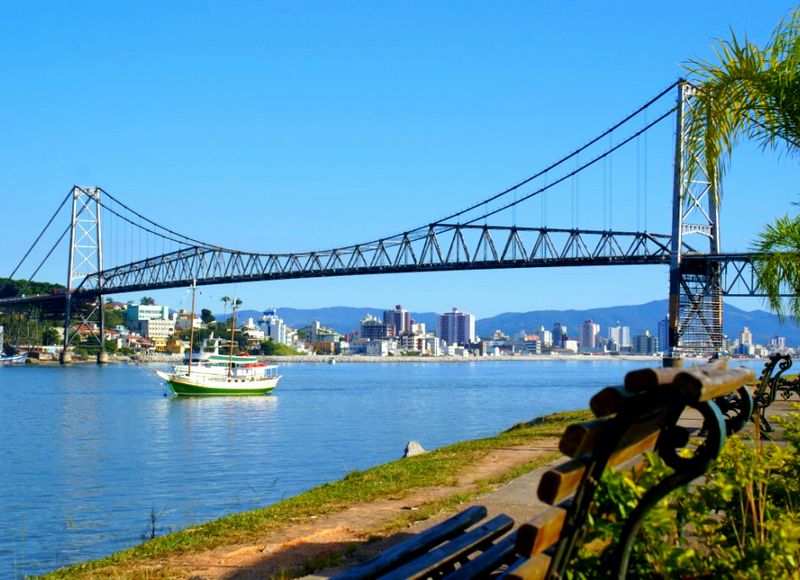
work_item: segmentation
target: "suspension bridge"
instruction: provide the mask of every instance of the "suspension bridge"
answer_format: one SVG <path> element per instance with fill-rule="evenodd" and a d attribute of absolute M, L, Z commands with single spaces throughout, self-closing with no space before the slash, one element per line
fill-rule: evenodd
<path fill-rule="evenodd" d="M 669 350 L 674 354 L 712 354 L 722 349 L 722 297 L 727 296 L 760 296 L 752 266 L 754 255 L 744 253 L 726 254 L 720 250 L 718 188 L 702 172 L 704 162 L 688 158 L 687 138 L 695 88 L 683 80 L 672 84 L 616 124 L 544 169 L 489 197 L 438 220 L 372 241 L 314 251 L 271 253 L 241 251 L 206 242 L 177 232 L 143 215 L 103 188 L 73 186 L 9 277 L 16 277 L 48 232 L 56 231 L 56 239 L 27 279 L 33 280 L 61 246 L 67 245 L 68 275 L 64 291 L 0 299 L 0 309 L 35 309 L 64 317 L 64 351 L 76 338 L 76 325 L 99 320 L 99 337 L 104 333 L 104 297 L 113 294 L 188 286 L 338 276 L 435 271 L 626 265 L 657 265 L 669 268 Z M 662 233 L 610 228 L 611 207 L 605 227 L 581 229 L 575 223 L 578 212 L 575 191 L 580 174 L 604 166 L 603 195 L 611 199 L 612 189 L 605 176 L 613 155 L 639 142 L 648 132 L 667 123 L 674 123 L 674 145 L 671 231 Z M 570 227 L 517 225 L 517 210 L 537 198 L 544 208 L 547 192 L 570 185 Z M 65 212 L 69 214 L 67 225 L 59 230 L 58 221 Z"/>

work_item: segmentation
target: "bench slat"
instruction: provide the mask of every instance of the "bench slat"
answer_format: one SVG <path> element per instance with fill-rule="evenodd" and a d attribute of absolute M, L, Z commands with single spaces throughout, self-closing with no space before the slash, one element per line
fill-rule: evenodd
<path fill-rule="evenodd" d="M 628 391 L 621 387 L 606 387 L 594 395 L 590 401 L 590 409 L 596 417 L 600 418 L 615 414 L 624 406 L 630 404 L 637 398 L 641 397 L 641 393 Z"/>
<path fill-rule="evenodd" d="M 508 572 L 503 578 L 510 580 L 540 580 L 546 577 L 550 567 L 551 559 L 549 555 L 542 553 L 530 559 L 525 560 Z"/>
<path fill-rule="evenodd" d="M 582 423 L 574 424 L 567 427 L 559 443 L 559 450 L 569 457 L 576 457 L 593 452 L 598 442 L 609 435 L 616 426 L 615 418 L 604 418 Z M 643 420 L 630 424 L 619 439 L 616 449 L 611 452 L 616 452 L 645 438 L 662 427 L 672 410 L 667 406 L 648 410 Z"/>
<path fill-rule="evenodd" d="M 681 373 L 696 368 L 711 370 L 722 370 L 727 369 L 727 360 L 720 359 L 699 367 L 694 367 L 682 368 L 678 367 L 668 368 L 644 368 L 629 372 L 625 376 L 624 383 L 625 389 L 632 392 L 636 392 L 643 391 L 672 384 L 676 376 Z"/>
<path fill-rule="evenodd" d="M 463 531 L 486 517 L 487 511 L 484 506 L 472 506 L 439 524 L 411 537 L 358 566 L 347 570 L 336 576 L 334 580 L 357 580 L 376 577 L 393 567 L 408 561 L 449 539 L 453 538 Z"/>
<path fill-rule="evenodd" d="M 688 397 L 690 401 L 701 402 L 707 401 L 734 391 L 755 378 L 754 371 L 741 367 L 728 369 L 721 363 L 690 368 L 642 369 L 628 373 L 625 378 L 625 389 L 630 392 L 635 393 L 657 388 L 673 388 Z"/>
<path fill-rule="evenodd" d="M 586 468 L 591 460 L 584 456 L 561 463 L 543 474 L 537 492 L 538 498 L 542 501 L 551 505 L 555 505 L 574 493 L 583 478 Z M 661 431 L 655 431 L 626 447 L 614 453 L 608 461 L 608 467 L 616 468 L 634 457 L 654 448 Z"/>
<path fill-rule="evenodd" d="M 522 556 L 531 557 L 539 554 L 558 541 L 567 515 L 567 510 L 559 506 L 555 506 L 539 514 L 531 520 L 521 525 L 517 533 L 516 546 L 517 553 Z"/>
<path fill-rule="evenodd" d="M 706 370 L 699 367 L 686 370 L 676 376 L 673 384 L 676 389 L 689 397 L 691 401 L 703 402 L 732 393 L 742 386 L 754 380 L 755 374 L 753 370 L 742 367 L 725 370 Z"/>
<path fill-rule="evenodd" d="M 473 552 L 487 546 L 496 538 L 510 530 L 513 526 L 513 520 L 508 516 L 501 514 L 484 524 L 451 540 L 446 544 L 380 577 L 383 580 L 399 580 L 424 578 L 437 570 L 450 565 Z"/>
<path fill-rule="evenodd" d="M 498 542 L 490 548 L 458 569 L 454 573 L 447 576 L 447 580 L 470 580 L 474 578 L 481 577 L 495 570 L 503 564 L 514 557 L 515 553 L 515 547 L 516 533 L 510 535 Z"/>

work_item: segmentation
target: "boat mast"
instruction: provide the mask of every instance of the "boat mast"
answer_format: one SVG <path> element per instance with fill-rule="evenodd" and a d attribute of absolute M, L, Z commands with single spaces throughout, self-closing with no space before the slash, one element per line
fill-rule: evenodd
<path fill-rule="evenodd" d="M 231 333 L 229 355 L 228 372 L 228 376 L 230 379 L 232 372 L 232 363 L 234 343 L 235 331 L 235 325 L 237 306 L 237 300 L 234 294 L 233 307 L 231 321 Z"/>
<path fill-rule="evenodd" d="M 188 376 L 191 376 L 191 372 L 193 360 L 193 344 L 194 330 L 195 308 L 196 283 L 196 279 L 193 279 L 192 284 L 192 304 L 191 308 L 190 329 L 190 337 L 188 369 Z"/>

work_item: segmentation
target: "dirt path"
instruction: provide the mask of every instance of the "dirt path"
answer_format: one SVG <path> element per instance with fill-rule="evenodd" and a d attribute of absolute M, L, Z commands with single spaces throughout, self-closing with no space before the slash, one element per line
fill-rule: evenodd
<path fill-rule="evenodd" d="M 198 553 L 172 557 L 161 561 L 150 561 L 137 570 L 144 576 L 154 573 L 197 580 L 290 577 L 309 573 L 329 561 L 332 554 L 357 551 L 356 558 L 362 559 L 405 537 L 405 533 L 394 534 L 385 541 L 366 543 L 400 516 L 427 504 L 461 493 L 475 491 L 480 481 L 501 476 L 518 466 L 527 463 L 555 450 L 557 446 L 556 439 L 544 439 L 531 446 L 496 449 L 475 465 L 459 475 L 456 486 L 419 489 L 398 500 L 383 500 L 359 504 L 341 512 L 290 525 L 282 529 L 266 532 L 258 543 L 229 545 Z M 414 533 L 431 525 L 444 518 L 443 514 L 410 526 L 409 533 Z"/>

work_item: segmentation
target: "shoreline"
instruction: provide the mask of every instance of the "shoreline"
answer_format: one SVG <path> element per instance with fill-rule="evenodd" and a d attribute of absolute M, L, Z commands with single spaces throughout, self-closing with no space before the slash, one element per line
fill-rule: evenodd
<path fill-rule="evenodd" d="M 435 357 L 427 356 L 387 356 L 383 357 L 362 355 L 306 355 L 284 356 L 258 356 L 259 361 L 274 363 L 307 363 L 328 364 L 332 361 L 339 363 L 470 363 L 537 362 L 560 361 L 568 362 L 621 361 L 640 361 L 644 363 L 663 360 L 661 356 L 635 355 L 601 356 L 575 354 L 577 355 L 533 355 L 511 356 L 462 357 L 450 356 Z"/>
<path fill-rule="evenodd" d="M 346 355 L 297 355 L 275 356 L 256 355 L 259 361 L 276 364 L 293 364 L 298 363 L 321 364 L 341 363 L 350 364 L 394 364 L 419 363 L 430 364 L 441 363 L 445 364 L 464 363 L 495 363 L 524 362 L 528 363 L 551 362 L 640 362 L 644 364 L 660 363 L 664 357 L 655 355 L 607 355 L 560 354 L 556 355 L 534 355 L 470 357 L 446 356 L 437 357 L 427 356 L 388 356 Z M 120 364 L 144 364 L 177 363 L 184 358 L 178 355 L 151 355 L 137 359 L 115 356 L 110 358 L 105 364 L 111 365 Z M 26 364 L 37 366 L 60 366 L 59 360 L 33 360 L 29 359 Z M 682 359 L 689 365 L 708 362 L 705 357 Z M 97 364 L 95 360 L 74 360 L 66 366 L 75 365 Z M 730 358 L 731 362 L 749 362 L 766 360 L 757 358 Z"/>

